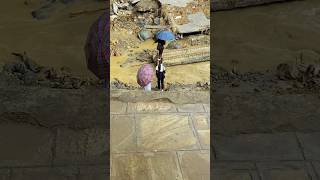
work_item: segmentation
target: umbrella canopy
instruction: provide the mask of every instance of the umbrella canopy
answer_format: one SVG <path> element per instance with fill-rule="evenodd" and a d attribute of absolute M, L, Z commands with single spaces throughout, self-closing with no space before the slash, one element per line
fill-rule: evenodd
<path fill-rule="evenodd" d="M 175 36 L 172 32 L 168 31 L 161 31 L 159 32 L 158 32 L 156 37 L 158 38 L 156 39 L 165 40 L 174 40 L 175 38 Z"/>
<path fill-rule="evenodd" d="M 143 64 L 145 65 L 142 65 L 138 71 L 137 76 L 137 83 L 141 86 L 143 87 L 147 85 L 152 81 L 153 75 L 153 69 L 152 65 L 148 64 Z"/>
<path fill-rule="evenodd" d="M 93 24 L 90 29 L 87 38 L 85 48 L 85 53 L 87 61 L 87 65 L 88 69 L 92 72 L 100 79 L 109 79 L 109 65 L 110 61 L 109 38 L 109 23 L 110 19 L 109 14 L 106 12 L 100 16 Z"/>

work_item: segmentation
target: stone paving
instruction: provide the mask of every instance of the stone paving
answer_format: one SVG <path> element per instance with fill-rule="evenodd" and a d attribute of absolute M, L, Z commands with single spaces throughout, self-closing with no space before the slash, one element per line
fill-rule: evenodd
<path fill-rule="evenodd" d="M 108 105 L 105 90 L 81 90 L 77 91 L 27 87 L 12 88 L 8 87 L 4 88 L 0 88 L 0 180 L 105 180 L 109 179 L 108 163 L 109 145 L 109 132 L 107 124 L 108 110 Z"/>
<path fill-rule="evenodd" d="M 209 118 L 210 112 L 208 100 L 202 103 L 194 103 L 190 102 L 177 104 L 163 97 L 159 99 L 150 101 L 126 101 L 112 100 L 110 105 L 111 111 L 110 133 L 111 145 L 111 179 L 114 180 L 210 180 L 210 120 Z M 167 93 L 166 97 L 171 97 Z"/>
<path fill-rule="evenodd" d="M 214 127 L 212 129 L 213 138 L 211 159 L 213 163 L 211 166 L 211 178 L 215 180 L 320 180 L 320 129 L 318 116 L 320 116 L 318 107 L 319 99 L 318 94 L 309 94 L 304 96 L 294 95 L 272 95 L 265 93 L 261 93 L 254 95 L 247 93 L 228 94 L 220 91 L 214 94 L 215 99 L 212 102 L 213 106 L 211 114 Z M 303 108 L 310 112 L 304 113 Z"/>

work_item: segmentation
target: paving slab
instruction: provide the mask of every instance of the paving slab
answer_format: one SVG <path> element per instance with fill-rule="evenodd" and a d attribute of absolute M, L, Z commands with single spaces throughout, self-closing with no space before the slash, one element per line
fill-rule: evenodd
<path fill-rule="evenodd" d="M 132 103 L 128 103 L 128 113 L 139 113 L 154 112 L 152 113 L 161 112 L 177 112 L 176 106 L 174 104 L 166 102 L 161 102 L 162 101 L 158 102 L 142 102 Z"/>
<path fill-rule="evenodd" d="M 195 128 L 198 130 L 208 130 L 210 126 L 209 121 L 209 116 L 207 114 L 203 113 L 193 113 L 191 116 L 194 123 Z"/>
<path fill-rule="evenodd" d="M 210 113 L 210 104 L 203 104 L 204 107 L 206 112 Z"/>
<path fill-rule="evenodd" d="M 20 179 L 27 180 L 58 180 L 56 179 L 63 180 L 77 180 L 77 175 L 78 171 L 76 168 L 70 167 L 53 168 L 47 167 L 41 167 L 39 168 L 25 168 L 13 169 L 12 171 L 12 175 L 11 180 L 22 180 Z"/>
<path fill-rule="evenodd" d="M 10 173 L 11 175 L 10 169 L 1 169 L 0 172 L 0 180 L 10 180 Z"/>
<path fill-rule="evenodd" d="M 43 88 L 23 86 L 18 88 L 10 89 L 12 88 L 0 88 L 0 117 L 1 121 L 5 117 L 11 114 L 11 121 L 20 118 L 14 115 L 18 113 L 19 115 L 23 114 L 25 121 L 35 120 L 40 124 L 47 127 L 59 126 L 63 125 L 67 126 L 90 127 L 95 126 L 98 124 L 106 124 L 106 118 L 108 114 L 108 106 L 106 94 L 103 89 L 81 90 L 54 89 L 52 88 Z"/>
<path fill-rule="evenodd" d="M 120 101 L 110 101 L 110 112 L 111 114 L 126 113 L 127 105 L 128 104 Z"/>
<path fill-rule="evenodd" d="M 238 171 L 213 171 L 212 174 L 211 179 L 218 180 L 256 180 L 254 179 L 253 179 L 251 174 L 250 172 Z"/>
<path fill-rule="evenodd" d="M 190 121 L 188 115 L 173 114 L 165 115 L 161 115 L 150 114 L 144 115 L 136 116 L 137 130 L 137 140 L 138 150 L 144 151 L 165 150 L 182 150 L 199 149 L 199 144 L 194 133 L 191 120 Z"/>
<path fill-rule="evenodd" d="M 200 144 L 201 144 L 201 148 L 204 149 L 210 149 L 210 130 L 197 130 L 198 135 Z"/>
<path fill-rule="evenodd" d="M 183 180 L 180 168 L 179 167 L 177 153 L 163 152 L 161 153 L 147 153 L 113 154 L 112 158 L 111 180 L 155 180 Z"/>
<path fill-rule="evenodd" d="M 298 138 L 302 146 L 303 152 L 304 150 L 304 154 L 307 160 L 320 160 L 320 133 L 318 132 L 314 133 L 297 133 Z"/>
<path fill-rule="evenodd" d="M 315 170 L 315 172 L 318 178 L 319 176 L 320 178 L 320 161 L 315 161 L 313 162 L 312 163 L 312 164 Z"/>
<path fill-rule="evenodd" d="M 57 138 L 56 143 L 54 163 L 56 165 L 62 165 L 85 164 L 89 164 L 93 163 L 95 164 L 100 163 L 105 164 L 108 162 L 109 146 L 108 142 L 109 136 L 108 138 L 109 132 L 104 128 L 96 128 L 80 130 L 75 130 L 64 128 L 59 128 L 57 134 Z"/>
<path fill-rule="evenodd" d="M 50 165 L 52 158 L 52 153 L 51 148 L 53 145 L 53 133 L 49 129 L 42 127 L 26 124 L 11 123 L 3 124 L 3 122 L 0 126 L 0 148 L 1 146 L 0 155 L 0 166 L 8 167 L 9 166 L 19 166 L 42 165 Z"/>
<path fill-rule="evenodd" d="M 205 112 L 204 108 L 202 104 L 182 104 L 184 105 L 179 105 L 177 106 L 178 112 L 191 112 L 189 113 L 194 112 Z"/>
<path fill-rule="evenodd" d="M 205 114 L 195 113 L 191 115 L 191 117 L 193 121 L 194 126 L 198 136 L 200 144 L 202 149 L 210 149 L 210 129 L 209 118 L 207 114 Z"/>
<path fill-rule="evenodd" d="M 181 168 L 184 180 L 210 180 L 210 155 L 209 151 L 180 151 L 182 152 L 178 152 L 180 163 Z"/>
<path fill-rule="evenodd" d="M 277 95 L 270 93 L 262 93 L 240 92 L 229 93 L 221 92 L 215 92 L 214 98 L 212 100 L 212 104 L 214 107 L 213 114 L 211 114 L 214 125 L 212 128 L 215 133 L 223 134 L 227 135 L 231 134 L 250 133 L 259 133 L 264 132 L 268 133 L 277 132 L 291 132 L 298 131 L 302 132 L 319 131 L 320 127 L 319 114 L 320 116 L 320 102 L 317 94 L 291 94 Z M 239 88 L 243 90 L 248 88 Z"/>
<path fill-rule="evenodd" d="M 257 168 L 258 168 L 262 178 L 262 180 L 280 180 L 284 179 L 301 180 L 307 180 L 316 179 L 316 176 L 310 163 L 309 162 L 297 161 L 289 161 L 285 162 L 281 161 L 283 162 L 261 162 L 257 163 Z"/>
<path fill-rule="evenodd" d="M 209 104 L 210 102 L 210 91 L 192 91 L 192 93 L 189 92 L 191 91 L 167 91 L 163 92 L 153 91 L 147 93 L 143 91 L 139 90 L 122 90 L 116 89 L 118 90 L 110 90 L 110 100 L 115 100 L 125 102 L 144 102 L 161 101 L 165 101 L 170 102 L 176 104 L 183 104 L 198 103 L 202 103 Z"/>
<path fill-rule="evenodd" d="M 213 164 L 212 162 L 211 167 L 216 170 L 244 170 L 248 171 L 251 170 L 255 170 L 256 168 L 256 166 L 254 162 L 238 162 L 222 161 L 213 161 Z"/>
<path fill-rule="evenodd" d="M 136 140 L 135 123 L 134 116 L 132 115 L 113 115 L 110 122 L 111 130 L 110 139 L 111 151 L 114 152 L 125 152 L 136 151 Z"/>
<path fill-rule="evenodd" d="M 110 176 L 109 167 L 105 166 L 83 166 L 85 167 L 80 167 L 79 176 L 78 180 L 109 180 Z"/>
<path fill-rule="evenodd" d="M 222 136 L 218 135 L 214 136 L 214 145 L 216 156 L 218 160 L 243 160 L 247 161 L 254 160 L 303 160 L 303 156 L 300 149 L 296 138 L 294 133 L 280 133 L 278 134 L 251 134 L 232 136 Z"/>

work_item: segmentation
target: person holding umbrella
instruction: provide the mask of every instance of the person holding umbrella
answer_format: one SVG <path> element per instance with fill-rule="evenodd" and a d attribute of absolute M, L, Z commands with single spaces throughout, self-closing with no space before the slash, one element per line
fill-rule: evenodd
<path fill-rule="evenodd" d="M 162 56 L 163 51 L 164 49 L 165 41 L 163 40 L 157 39 L 156 42 L 158 43 L 157 47 L 158 53 L 158 57 L 161 58 Z"/>
<path fill-rule="evenodd" d="M 158 89 L 162 91 L 163 91 L 164 87 L 165 70 L 165 66 L 161 63 L 164 61 L 162 61 L 163 59 L 162 58 L 158 58 L 158 60 L 156 68 L 156 73 L 158 81 Z"/>
<path fill-rule="evenodd" d="M 166 30 L 161 30 L 163 31 L 158 32 L 156 36 L 156 42 L 158 42 L 158 46 L 157 47 L 159 58 L 162 58 L 162 54 L 164 49 L 165 41 L 169 40 L 173 40 L 175 39 L 175 35 L 171 32 Z"/>
<path fill-rule="evenodd" d="M 137 82 L 140 86 L 144 88 L 145 91 L 151 91 L 151 84 L 153 76 L 153 67 L 149 64 L 145 64 L 143 65 L 142 65 L 138 71 L 137 76 Z"/>

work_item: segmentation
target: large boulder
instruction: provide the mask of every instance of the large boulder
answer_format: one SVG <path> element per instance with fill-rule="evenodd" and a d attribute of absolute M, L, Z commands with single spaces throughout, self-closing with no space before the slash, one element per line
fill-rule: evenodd
<path fill-rule="evenodd" d="M 99 79 L 103 79 L 108 80 L 110 76 L 109 77 L 110 61 L 109 38 L 110 37 L 109 30 L 110 24 L 109 26 L 110 19 L 109 14 L 106 12 L 97 19 L 93 24 L 90 29 L 88 34 L 86 43 L 85 48 L 85 53 L 87 61 L 87 65 L 88 69 L 96 75 Z"/>

